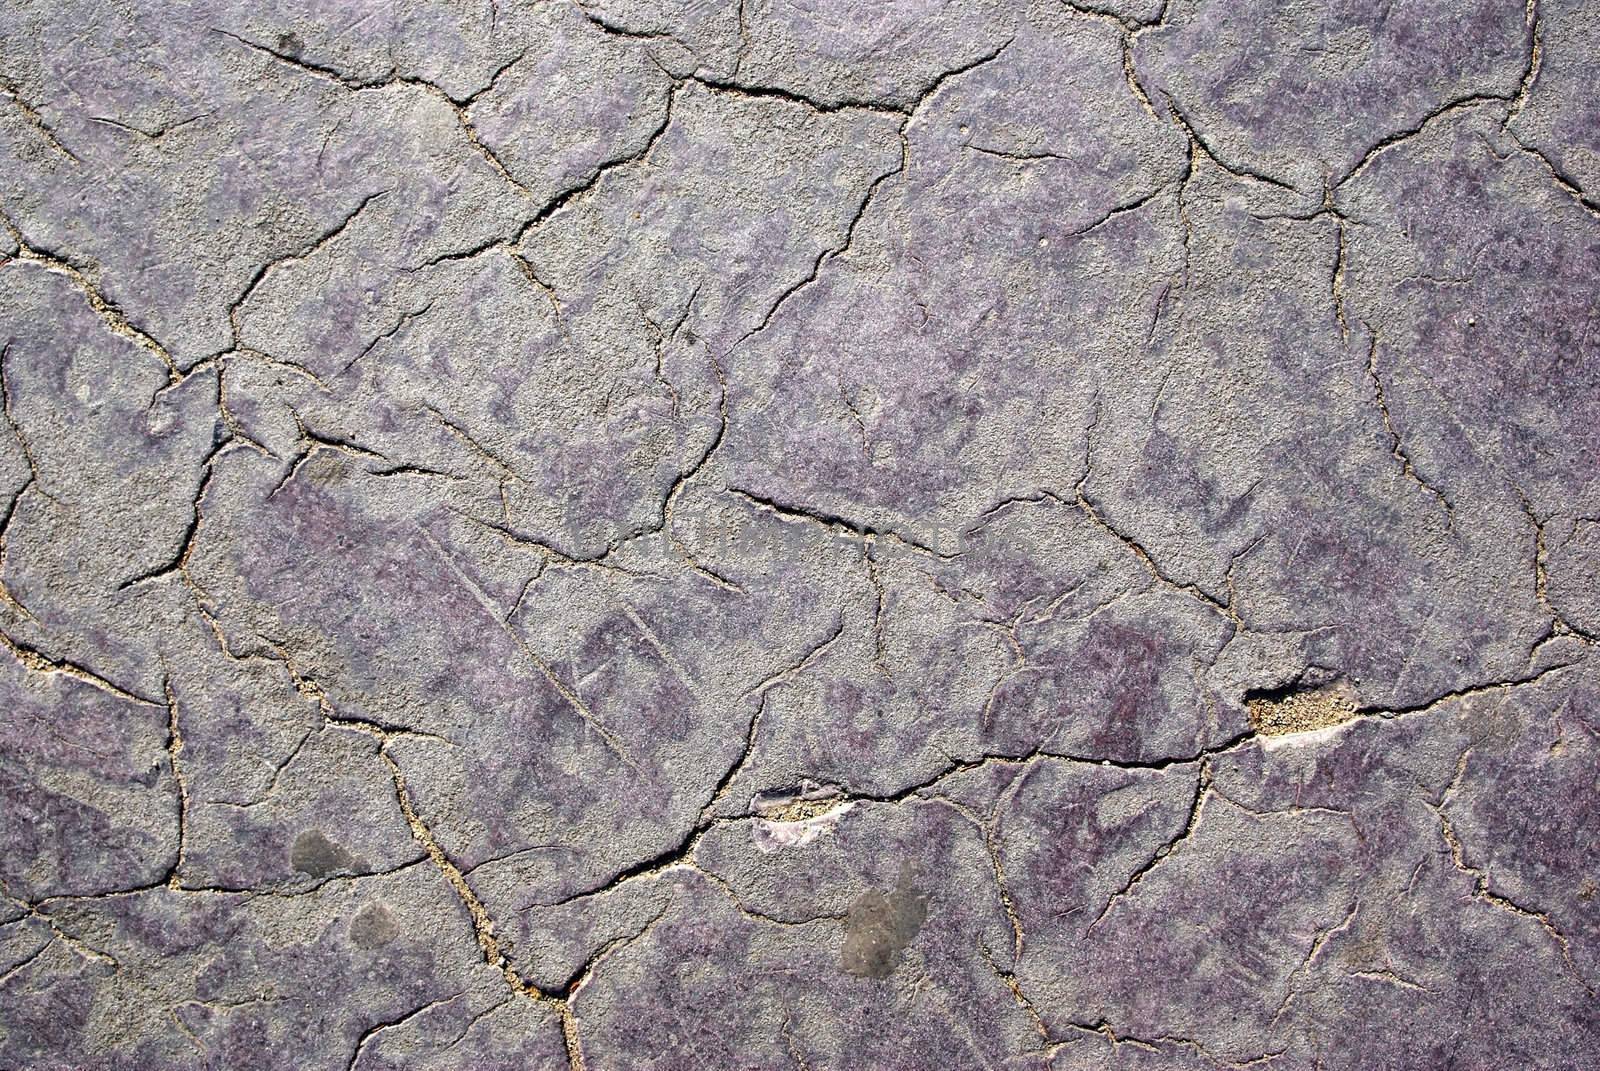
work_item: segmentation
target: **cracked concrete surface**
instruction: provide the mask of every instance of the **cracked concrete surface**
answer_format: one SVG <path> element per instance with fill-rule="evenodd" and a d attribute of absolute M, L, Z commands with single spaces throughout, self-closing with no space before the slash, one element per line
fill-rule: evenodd
<path fill-rule="evenodd" d="M 1600 1068 L 1600 579 L 1600 7 L 1575 0 L 1272 3 L 1261 0 L 357 0 L 306 5 L 16 0 L 0 24 L 0 1069 L 1027 1069 L 1032 1070 Z"/>

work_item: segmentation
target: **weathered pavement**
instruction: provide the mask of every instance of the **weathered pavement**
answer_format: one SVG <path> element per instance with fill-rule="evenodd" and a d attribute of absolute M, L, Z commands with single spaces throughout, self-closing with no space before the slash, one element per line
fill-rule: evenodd
<path fill-rule="evenodd" d="M 0 11 L 0 1069 L 1054 1069 L 1058 1070 L 1600 1068 L 1600 6 L 1567 0 L 1262 1 L 720 0 L 226 2 L 16 0 Z"/>

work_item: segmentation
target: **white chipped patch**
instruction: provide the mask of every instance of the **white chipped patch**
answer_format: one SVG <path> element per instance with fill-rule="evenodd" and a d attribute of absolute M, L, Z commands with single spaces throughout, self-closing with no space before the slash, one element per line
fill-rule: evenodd
<path fill-rule="evenodd" d="M 758 793 L 751 801 L 752 835 L 759 850 L 768 853 L 782 849 L 802 847 L 833 831 L 853 806 L 838 787 L 805 780 L 794 790 Z"/>
<path fill-rule="evenodd" d="M 804 847 L 822 835 L 830 834 L 853 807 L 853 803 L 845 802 L 824 814 L 796 821 L 777 821 L 757 818 L 753 823 L 753 835 L 757 848 L 767 854 L 781 849 Z"/>
<path fill-rule="evenodd" d="M 1265 752 L 1283 748 L 1330 743 L 1361 719 L 1357 718 L 1334 725 L 1312 730 L 1271 735 L 1261 735 L 1257 738 Z"/>

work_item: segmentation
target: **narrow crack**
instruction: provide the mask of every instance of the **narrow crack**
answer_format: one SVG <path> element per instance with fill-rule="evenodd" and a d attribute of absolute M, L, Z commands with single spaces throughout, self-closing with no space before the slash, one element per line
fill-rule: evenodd
<path fill-rule="evenodd" d="M 610 551 L 592 555 L 571 555 L 541 540 L 496 523 L 482 519 L 455 507 L 448 507 L 453 514 L 492 534 L 510 546 L 536 553 L 541 559 L 540 572 L 549 567 L 598 570 L 620 576 L 659 578 L 657 574 L 637 570 L 608 561 Z M 507 620 L 515 616 L 516 606 L 513 611 L 502 616 Z M 517 601 L 519 607 L 526 590 L 526 586 Z"/>
<path fill-rule="evenodd" d="M 1274 1026 L 1299 996 L 1299 992 L 1295 987 L 1296 979 L 1312 967 L 1323 948 L 1335 935 L 1346 932 L 1354 921 L 1359 911 L 1360 901 L 1358 896 L 1351 904 L 1341 921 L 1314 931 L 1313 938 L 1302 960 L 1286 979 L 1284 995 L 1280 1001 L 1272 1020 Z"/>
<path fill-rule="evenodd" d="M 691 467 L 679 475 L 663 500 L 656 525 L 640 535 L 648 535 L 657 532 L 664 534 L 669 544 L 691 571 L 724 590 L 741 595 L 747 594 L 744 588 L 703 564 L 677 536 L 673 522 L 673 513 L 677 500 L 689 485 L 711 461 L 726 438 L 729 423 L 727 382 L 719 362 L 708 354 L 710 365 L 718 382 L 719 393 L 717 429 L 701 455 Z"/>
<path fill-rule="evenodd" d="M 611 173 L 647 159 L 671 126 L 678 94 L 684 83 L 675 83 L 668 89 L 661 120 L 648 136 L 643 146 L 635 152 L 608 160 L 598 165 L 582 180 L 557 193 L 535 212 L 513 241 L 519 245 L 527 234 L 573 202 L 594 190 Z"/>
<path fill-rule="evenodd" d="M 881 186 L 890 179 L 904 173 L 908 165 L 909 149 L 904 140 L 909 119 L 901 126 L 900 133 L 903 144 L 901 162 L 894 168 L 877 176 L 869 185 L 846 227 L 844 236 L 839 245 L 822 249 L 815 258 L 808 274 L 780 292 L 770 305 L 759 323 L 737 339 L 730 350 L 736 349 L 750 339 L 766 331 L 780 311 L 793 297 L 817 282 L 825 265 L 834 260 L 848 255 L 853 243 L 856 230 L 866 215 Z"/>
<path fill-rule="evenodd" d="M 271 274 L 283 265 L 305 261 L 336 240 L 363 215 L 369 206 L 394 191 L 394 186 L 364 195 L 349 212 L 325 228 L 308 243 L 295 251 L 265 262 L 256 269 L 237 298 L 228 306 L 227 315 L 232 330 L 235 349 L 243 350 L 242 330 L 239 319 L 242 308 Z"/>
<path fill-rule="evenodd" d="M 903 116 L 897 131 L 902 146 L 901 159 L 897 166 L 877 176 L 869 185 L 847 225 L 840 245 L 825 248 L 817 255 L 808 274 L 781 292 L 756 326 L 739 338 L 730 349 L 734 349 L 766 330 L 783 307 L 796 295 L 817 281 L 825 265 L 848 255 L 853 245 L 856 231 L 884 183 L 895 177 L 904 175 L 909 168 L 910 158 L 909 130 L 921 108 L 939 92 L 948 81 L 977 69 L 999 58 L 1013 41 L 1012 37 L 991 52 L 969 63 L 943 73 L 924 89 L 909 108 L 884 108 L 890 112 L 897 112 Z M 820 111 L 830 110 L 804 98 L 799 98 L 785 91 L 756 91 L 740 89 L 741 94 L 793 98 Z"/>
<path fill-rule="evenodd" d="M 1485 93 L 1475 93 L 1451 100 L 1432 110 L 1414 125 L 1386 135 L 1368 149 L 1361 159 L 1331 185 L 1337 191 L 1358 178 L 1375 160 L 1396 147 L 1422 134 L 1435 123 L 1458 112 L 1475 108 L 1487 104 L 1505 104 L 1513 98 L 1504 95 Z"/>
<path fill-rule="evenodd" d="M 379 732 L 381 743 L 379 755 L 390 771 L 399 807 L 413 837 L 452 888 L 471 919 L 475 937 L 485 963 L 499 970 L 510 988 L 537 1003 L 554 1006 L 560 1004 L 556 998 L 522 977 L 501 950 L 493 921 L 484 905 L 459 868 L 449 857 L 431 830 L 419 815 L 408 789 L 404 775 L 397 761 L 387 751 L 387 734 Z"/>
<path fill-rule="evenodd" d="M 699 58 L 698 53 L 686 42 L 679 37 L 667 31 L 639 30 L 628 27 L 609 19 L 602 13 L 598 13 L 582 0 L 575 0 L 575 6 L 584 19 L 591 25 L 606 35 L 628 41 L 641 42 L 656 42 L 665 41 L 677 45 L 692 56 Z"/>
<path fill-rule="evenodd" d="M 1550 597 L 1548 587 L 1548 547 L 1545 529 L 1549 519 L 1539 518 L 1532 502 L 1520 488 L 1513 488 L 1534 531 L 1535 544 L 1534 549 L 1535 598 L 1551 620 L 1551 634 L 1544 639 L 1563 634 L 1575 636 L 1589 644 L 1600 643 L 1600 636 L 1572 624 L 1554 604 Z"/>
<path fill-rule="evenodd" d="M 868 582 L 873 591 L 872 602 L 872 627 L 874 647 L 872 661 L 875 670 L 886 679 L 893 675 L 887 663 L 887 649 L 884 625 L 886 609 L 887 592 L 873 551 L 874 543 L 863 537 L 862 560 L 865 565 Z"/>
<path fill-rule="evenodd" d="M 297 479 L 301 470 L 322 450 L 360 460 L 390 463 L 391 459 L 382 453 L 362 446 L 349 439 L 317 432 L 309 429 L 297 412 L 290 411 L 297 426 L 299 442 L 297 452 L 285 467 L 283 474 L 278 481 L 268 492 L 265 498 L 271 500 Z"/>
<path fill-rule="evenodd" d="M 62 675 L 94 687 L 121 700 L 149 707 L 157 707 L 162 705 L 119 686 L 82 665 L 65 658 L 52 657 L 0 630 L 0 645 L 27 670 L 44 675 Z"/>
<path fill-rule="evenodd" d="M 802 1053 L 793 1032 L 791 1019 L 787 1015 L 780 1025 L 780 1034 L 796 1071 L 810 1071 L 809 1066 Z M 743 9 L 744 0 L 741 0 L 741 13 Z"/>
<path fill-rule="evenodd" d="M 35 904 L 20 898 L 0 886 L 0 895 L 24 912 L 24 918 L 42 922 L 50 931 L 52 936 L 46 947 L 58 940 L 80 957 L 90 962 L 109 967 L 115 972 L 120 972 L 122 965 L 116 957 L 101 949 L 92 946 L 62 928 L 53 916 L 40 910 L 40 904 Z"/>
<path fill-rule="evenodd" d="M 219 27 L 211 27 L 211 32 L 230 39 L 252 51 L 285 65 L 351 90 L 362 90 L 383 88 L 405 79 L 396 78 L 394 67 L 386 74 L 375 79 L 362 79 L 347 75 L 333 67 L 300 58 L 285 51 L 275 49 Z"/>
<path fill-rule="evenodd" d="M 244 801 L 217 799 L 207 801 L 210 805 L 241 810 L 248 810 L 268 802 L 276 793 L 286 770 L 297 760 L 313 737 L 319 735 L 318 730 L 314 728 L 308 728 L 285 756 L 272 766 L 271 776 L 265 789 L 253 799 Z"/>
<path fill-rule="evenodd" d="M 1106 224 L 1126 214 L 1136 213 L 1158 197 L 1168 192 L 1172 187 L 1168 185 L 1163 185 L 1132 199 L 1113 206 L 1088 224 L 1066 233 L 1063 237 L 1070 239 L 1086 236 Z"/>
<path fill-rule="evenodd" d="M 1017 637 L 1016 630 L 1022 623 L 1022 618 L 1028 609 L 1024 606 L 1008 621 L 979 620 L 969 623 L 975 627 L 980 627 L 997 633 L 1002 636 L 1010 649 L 1013 661 L 1012 665 L 1001 671 L 989 689 L 980 717 L 980 730 L 987 734 L 991 726 L 994 708 L 1002 688 L 1025 670 L 1028 664 L 1025 650 Z"/>
<path fill-rule="evenodd" d="M 806 928 L 818 923 L 844 923 L 848 917 L 848 912 L 824 913 L 796 919 L 790 919 L 767 914 L 750 908 L 738 895 L 732 884 L 718 874 L 700 866 L 691 859 L 681 865 L 699 878 L 709 883 L 727 899 L 742 916 L 759 923 L 790 928 Z"/>
<path fill-rule="evenodd" d="M 1547 913 L 1526 907 L 1495 891 L 1486 870 L 1469 862 L 1463 845 L 1448 814 L 1448 806 L 1459 787 L 1472 749 L 1468 747 L 1461 755 L 1454 780 L 1437 803 L 1426 803 L 1438 821 L 1442 836 L 1456 870 L 1472 878 L 1474 898 L 1517 917 L 1536 922 L 1558 946 L 1564 963 L 1581 987 L 1593 998 L 1597 992 L 1579 970 L 1573 957 L 1569 940 L 1555 925 Z"/>
<path fill-rule="evenodd" d="M 1524 72 L 1503 124 L 1506 129 L 1519 117 L 1526 106 L 1528 99 L 1541 71 L 1543 50 L 1543 21 L 1538 0 L 1528 0 L 1524 18 L 1529 31 L 1529 56 Z"/>
<path fill-rule="evenodd" d="M 333 67 L 301 59 L 226 30 L 213 27 L 212 32 L 222 35 L 259 54 L 353 92 L 381 91 L 396 86 L 414 87 L 443 103 L 451 112 L 473 151 L 503 180 L 522 196 L 532 198 L 533 191 L 511 174 L 497 154 L 482 140 L 470 115 L 469 106 L 495 86 L 500 76 L 517 63 L 526 53 L 505 62 L 495 71 L 486 85 L 464 98 L 455 97 L 434 82 L 416 75 L 400 75 L 396 67 L 376 78 L 362 79 L 343 74 Z"/>
<path fill-rule="evenodd" d="M 558 992 L 544 989 L 523 976 L 502 950 L 491 915 L 463 873 L 422 818 L 409 791 L 402 768 L 387 748 L 393 738 L 407 734 L 372 723 L 338 716 L 324 692 L 299 673 L 285 655 L 279 657 L 297 688 L 320 705 L 326 723 L 362 732 L 379 741 L 377 755 L 388 768 L 398 806 L 410 832 L 433 866 L 450 886 L 467 914 L 484 963 L 498 972 L 512 992 L 554 1012 L 561 1023 L 571 1071 L 585 1071 L 581 1044 L 569 1004 L 574 991 Z"/>
<path fill-rule="evenodd" d="M 112 333 L 132 343 L 160 360 L 167 370 L 169 383 L 176 384 L 182 381 L 183 375 L 169 350 L 148 333 L 131 322 L 121 307 L 107 298 L 81 267 L 61 255 L 30 243 L 17 225 L 6 215 L 0 213 L 0 224 L 17 247 L 16 260 L 37 264 L 44 269 L 67 278 L 84 296 L 91 308 Z"/>
<path fill-rule="evenodd" d="M 1348 977 L 1360 978 L 1369 980 L 1373 980 L 1405 990 L 1413 992 L 1434 992 L 1429 987 L 1403 977 L 1391 968 L 1383 968 L 1374 970 L 1354 970 L 1345 972 Z"/>
<path fill-rule="evenodd" d="M 1138 560 L 1155 582 L 1186 596 L 1226 619 L 1238 631 L 1247 631 L 1245 624 L 1231 603 L 1221 601 L 1192 582 L 1178 582 L 1164 570 L 1141 542 L 1110 523 L 1102 513 L 1100 505 L 1090 498 L 1086 488 L 1092 472 L 1086 460 L 1085 472 L 1076 485 L 1074 497 L 1071 503 L 1098 528 L 1124 545 Z M 1056 501 L 1070 504 L 1051 494 Z"/>
<path fill-rule="evenodd" d="M 1550 176 L 1551 180 L 1589 215 L 1600 220 L 1600 201 L 1589 195 L 1571 175 L 1560 169 L 1548 155 L 1536 147 L 1526 143 L 1515 133 L 1507 130 L 1508 135 L 1516 145 L 1518 150 L 1534 158 Z M 1496 154 L 1499 159 L 1505 158 Z"/>
<path fill-rule="evenodd" d="M 1516 688 L 1537 683 L 1547 676 L 1571 668 L 1574 663 L 1558 663 L 1523 676 L 1510 679 L 1471 684 L 1439 693 L 1428 699 L 1400 706 L 1391 707 L 1373 706 L 1360 706 L 1356 708 L 1357 715 L 1372 716 L 1387 719 L 1430 712 L 1441 705 L 1498 691 Z"/>
<path fill-rule="evenodd" d="M 19 88 L 10 79 L 0 76 L 0 95 L 11 100 L 29 126 L 42 136 L 53 149 L 78 164 L 82 164 L 82 160 L 64 144 L 60 141 L 53 128 L 43 120 L 37 109 L 23 96 Z"/>
<path fill-rule="evenodd" d="M 948 806 L 976 827 L 980 833 L 989 862 L 999 904 L 1012 932 L 1011 962 L 1014 966 L 1022 960 L 1026 938 L 1025 930 L 1014 900 L 998 842 L 1000 819 L 1027 780 L 1032 769 L 1032 765 L 1013 778 L 1006 788 L 997 798 L 986 816 L 980 816 L 970 808 L 946 797 L 933 795 L 927 797 L 931 802 Z M 980 949 L 987 959 L 991 955 L 985 946 Z"/>
<path fill-rule="evenodd" d="M 9 341 L 0 350 L 0 414 L 5 417 L 22 452 L 30 474 L 10 497 L 0 518 L 0 603 L 12 607 L 27 620 L 36 623 L 37 619 L 32 612 L 10 588 L 5 579 L 10 545 L 11 528 L 23 500 L 29 491 L 35 491 L 50 501 L 54 501 L 39 484 L 37 463 L 28 440 L 13 414 L 5 364 L 10 348 Z"/>
<path fill-rule="evenodd" d="M 54 504 L 59 504 L 59 500 L 46 490 L 40 474 L 38 460 L 29 437 L 24 431 L 15 411 L 15 405 L 9 385 L 9 371 L 7 365 L 12 343 L 9 339 L 0 349 L 0 415 L 3 415 L 22 453 L 30 475 L 20 490 L 13 497 L 6 511 L 6 523 L 8 527 L 15 508 L 23 493 L 30 488 L 37 490 L 41 495 Z"/>
<path fill-rule="evenodd" d="M 168 673 L 163 682 L 164 700 L 168 716 L 168 737 L 166 743 L 169 768 L 174 781 L 178 799 L 177 830 L 177 842 L 173 860 L 165 882 L 168 888 L 176 889 L 182 886 L 182 876 L 186 855 L 191 792 L 182 757 L 185 744 L 180 724 L 178 703 Z"/>
<path fill-rule="evenodd" d="M 549 302 L 556 322 L 565 330 L 565 322 L 562 303 L 556 289 L 550 284 L 540 277 L 531 261 L 519 253 L 513 252 L 509 254 L 519 272 L 534 289 Z"/>
<path fill-rule="evenodd" d="M 100 901 L 157 892 L 191 896 L 233 898 L 241 905 L 260 899 L 292 901 L 315 895 L 333 885 L 352 885 L 359 881 L 396 875 L 414 867 L 429 863 L 428 855 L 419 852 L 416 856 L 404 859 L 395 865 L 380 869 L 329 875 L 295 888 L 292 878 L 267 886 L 255 884 L 239 885 L 174 883 L 167 875 L 138 885 L 91 893 L 51 895 L 38 902 L 39 907 Z M 348 729 L 350 724 L 337 720 L 331 725 Z"/>
<path fill-rule="evenodd" d="M 391 340 L 417 320 L 427 315 L 434 307 L 435 299 L 431 299 L 419 308 L 406 311 L 397 317 L 393 325 L 375 337 L 354 357 L 343 366 L 335 378 L 341 377 L 350 371 L 353 367 L 371 354 L 378 346 Z"/>
<path fill-rule="evenodd" d="M 1379 332 L 1363 320 L 1363 326 L 1369 334 L 1368 356 L 1366 370 L 1374 392 L 1374 399 L 1390 442 L 1391 455 L 1400 466 L 1404 476 L 1439 502 L 1444 511 L 1448 527 L 1454 528 L 1454 503 L 1440 490 L 1418 473 L 1393 423 L 1387 403 L 1383 381 L 1378 369 L 1377 357 L 1380 340 Z"/>
<path fill-rule="evenodd" d="M 1201 818 L 1205 802 L 1211 790 L 1212 774 L 1209 760 L 1202 758 L 1196 780 L 1195 791 L 1184 826 L 1180 831 L 1157 848 L 1143 864 L 1134 870 L 1125 883 L 1108 898 L 1107 902 L 1085 931 L 1085 938 L 1107 917 L 1120 899 L 1131 894 L 1144 878 L 1164 861 L 1180 850 L 1193 835 Z"/>
<path fill-rule="evenodd" d="M 153 143 L 158 143 L 168 135 L 192 125 L 215 114 L 216 108 L 201 113 L 161 125 L 151 130 L 108 116 L 90 116 L 88 121 L 107 126 L 126 132 Z"/>
<path fill-rule="evenodd" d="M 432 1000 L 411 1011 L 403 1014 L 397 1018 L 376 1023 L 363 1032 L 358 1038 L 355 1048 L 346 1066 L 346 1071 L 355 1071 L 364 1050 L 375 1036 L 387 1030 L 399 1028 L 412 1019 L 436 1007 L 454 1002 L 464 995 L 464 990 L 449 997 Z"/>
<path fill-rule="evenodd" d="M 844 633 L 844 623 L 841 615 L 834 630 L 807 649 L 792 663 L 778 670 L 746 692 L 745 697 L 757 697 L 757 705 L 746 725 L 745 740 L 740 753 L 727 767 L 711 788 L 697 818 L 678 841 L 653 855 L 616 870 L 601 883 L 541 906 L 560 906 L 577 900 L 606 894 L 637 879 L 651 877 L 678 866 L 694 866 L 694 854 L 705 833 L 715 826 L 746 820 L 760 816 L 718 817 L 714 812 L 753 755 L 757 731 L 772 690 L 783 685 L 817 661 Z"/>
<path fill-rule="evenodd" d="M 1025 993 L 1013 970 L 1007 970 L 996 963 L 991 952 L 980 940 L 978 948 L 981 956 L 994 975 L 1005 987 L 1010 994 L 1015 1004 L 1027 1014 L 1036 1032 L 1045 1044 L 1051 1043 L 1053 1035 L 1034 1002 Z"/>
<path fill-rule="evenodd" d="M 1162 122 L 1149 95 L 1138 78 L 1135 60 L 1133 55 L 1134 35 L 1124 33 L 1122 41 L 1121 54 L 1124 80 L 1131 93 L 1148 117 L 1157 123 Z"/>
<path fill-rule="evenodd" d="M 1342 219 L 1335 223 L 1336 256 L 1330 280 L 1330 294 L 1336 322 L 1343 342 L 1349 343 L 1350 331 L 1345 302 L 1345 282 L 1348 252 L 1346 225 Z M 1369 353 L 1369 371 L 1377 383 L 1375 371 L 1375 353 Z"/>
<path fill-rule="evenodd" d="M 53 933 L 36 950 L 13 965 L 0 975 L 0 990 L 3 990 L 5 986 L 11 979 L 24 970 L 52 947 L 58 939 Z"/>
<path fill-rule="evenodd" d="M 834 101 L 823 101 L 796 91 L 769 85 L 756 85 L 705 75 L 693 75 L 691 79 L 719 91 L 757 99 L 780 99 L 803 106 L 822 114 L 847 110 L 856 110 L 904 116 L 901 132 L 921 107 L 951 79 L 970 72 L 998 58 L 1015 39 L 1010 37 L 996 48 L 954 68 L 939 73 L 917 90 L 908 104 L 880 98 L 858 97 L 842 97 Z"/>
<path fill-rule="evenodd" d="M 714 786 L 710 798 L 700 811 L 699 824 L 709 823 L 717 806 L 753 756 L 760 722 L 764 715 L 768 696 L 771 690 L 781 686 L 816 662 L 845 632 L 845 623 L 842 614 L 837 617 L 834 629 L 819 641 L 806 648 L 796 660 L 772 673 L 745 692 L 742 698 L 756 697 L 757 705 L 747 723 L 742 751 L 734 763 L 727 768 Z"/>
<path fill-rule="evenodd" d="M 1174 122 L 1190 141 L 1192 148 L 1202 154 L 1214 165 L 1234 178 L 1253 181 L 1274 187 L 1295 194 L 1302 192 L 1294 184 L 1261 171 L 1250 168 L 1244 165 L 1225 161 L 1216 149 L 1183 112 L 1169 94 L 1163 94 L 1168 109 Z"/>
<path fill-rule="evenodd" d="M 176 575 L 188 586 L 198 591 L 198 586 L 189 571 L 189 565 L 197 539 L 203 525 L 203 505 L 215 472 L 215 462 L 227 449 L 244 444 L 230 437 L 218 442 L 203 460 L 201 477 L 191 502 L 191 514 L 172 554 L 151 568 L 120 582 L 117 586 L 118 592 Z"/>
<path fill-rule="evenodd" d="M 953 560 L 960 555 L 941 553 L 928 545 L 892 529 L 874 527 L 829 512 L 781 502 L 775 499 L 733 486 L 723 487 L 723 492 L 784 520 L 814 525 L 838 537 L 869 544 L 881 539 L 894 543 L 923 556 L 945 561 Z"/>

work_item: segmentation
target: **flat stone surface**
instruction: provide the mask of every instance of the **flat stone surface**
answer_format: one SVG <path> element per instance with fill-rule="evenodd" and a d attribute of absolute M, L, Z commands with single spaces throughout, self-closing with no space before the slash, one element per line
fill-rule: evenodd
<path fill-rule="evenodd" d="M 1578 0 L 1360 0 L 1330 5 L 1202 0 L 505 0 L 271 4 L 18 0 L 0 12 L 0 1071 L 615 1069 L 1141 1071 L 1588 1068 L 1600 1057 L 1600 7 Z"/>

